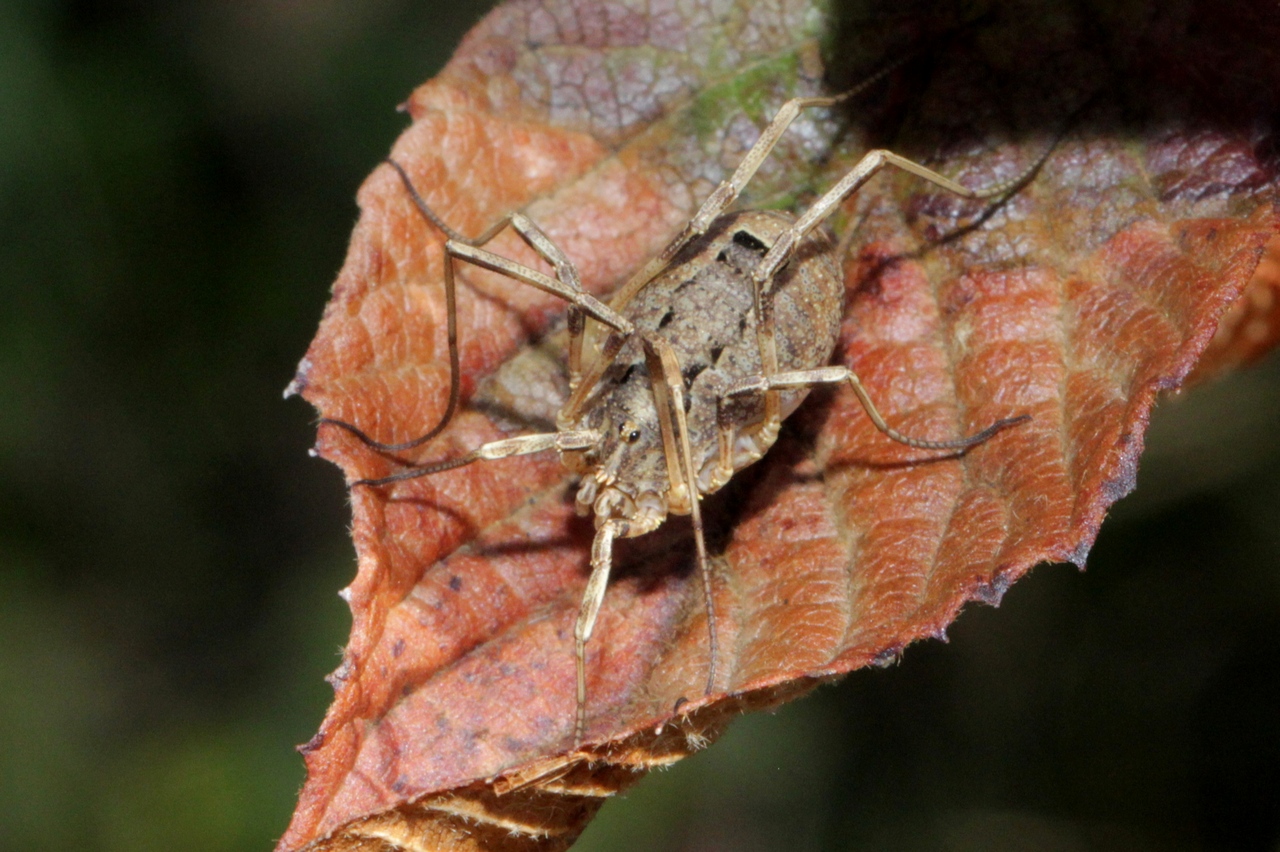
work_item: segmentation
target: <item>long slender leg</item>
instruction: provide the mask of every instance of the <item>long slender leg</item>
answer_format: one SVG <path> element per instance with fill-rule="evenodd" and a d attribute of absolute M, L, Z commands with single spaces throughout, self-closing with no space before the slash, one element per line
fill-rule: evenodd
<path fill-rule="evenodd" d="M 709 694 L 714 688 L 718 651 L 712 580 L 700 510 L 700 497 L 694 468 L 684 405 L 684 390 L 679 361 L 670 345 L 660 338 L 643 337 L 645 352 L 660 420 L 670 483 L 669 500 L 674 509 L 688 509 L 693 525 L 698 566 L 703 587 L 709 634 L 709 660 L 706 690 Z M 627 535 L 629 524 L 625 519 L 612 518 L 600 523 L 592 550 L 592 572 L 585 590 L 575 631 L 577 667 L 577 712 L 575 728 L 575 744 L 582 741 L 586 725 L 586 697 L 585 646 L 592 633 L 605 590 L 611 563 L 612 544 L 615 537 Z"/>
<path fill-rule="evenodd" d="M 319 423 L 338 426 L 352 434 L 365 444 L 378 452 L 399 452 L 415 448 L 432 440 L 447 426 L 456 412 L 460 396 L 460 360 L 458 346 L 456 296 L 450 259 L 447 254 L 445 264 L 446 334 L 450 363 L 450 392 L 445 411 L 435 426 L 415 439 L 398 443 L 385 443 L 377 441 L 354 425 L 337 419 L 322 418 Z M 489 242 L 510 223 L 510 216 L 503 217 L 477 237 L 469 238 L 449 226 L 427 205 L 404 168 L 395 160 L 388 158 L 385 162 L 394 169 L 420 215 L 445 234 L 448 240 L 477 248 Z"/>
<path fill-rule="evenodd" d="M 448 241 L 446 245 L 446 251 L 450 258 L 456 258 L 507 276 L 565 300 L 588 316 L 623 334 L 631 334 L 635 328 L 630 321 L 590 294 L 536 270 L 483 249 Z M 446 282 L 449 287 L 453 277 L 450 265 L 446 265 Z"/>
<path fill-rule="evenodd" d="M 803 238 L 835 211 L 841 202 L 886 166 L 894 166 L 933 183 L 960 196 L 971 199 L 985 199 L 1000 196 L 1020 186 L 1041 167 L 1052 151 L 1052 144 L 1031 166 L 1009 180 L 978 190 L 971 189 L 921 165 L 890 151 L 878 149 L 868 152 L 839 182 L 824 193 L 791 227 L 784 231 L 751 273 L 757 284 L 767 289 L 779 269 L 788 261 Z"/>
<path fill-rule="evenodd" d="M 389 158 L 384 161 L 396 171 L 403 185 L 420 214 L 433 225 L 445 234 L 448 239 L 478 247 L 482 246 L 492 240 L 509 222 L 509 216 L 504 217 L 493 224 L 480 235 L 473 238 L 469 238 L 455 230 L 446 223 L 427 205 L 404 168 L 394 159 Z"/>
<path fill-rule="evenodd" d="M 554 269 L 558 280 L 578 291 L 582 291 L 581 282 L 576 267 L 550 238 L 528 218 L 518 213 L 511 214 L 498 221 L 478 237 L 468 238 L 449 227 L 425 202 L 402 167 L 395 160 L 387 159 L 387 163 L 395 169 L 420 214 L 443 232 L 453 242 L 479 248 L 488 243 L 508 224 Z M 569 369 L 571 388 L 581 370 L 582 311 L 574 305 L 568 312 L 570 339 Z"/>
<path fill-rule="evenodd" d="M 659 274 L 685 245 L 708 230 L 715 220 L 731 206 L 762 165 L 790 125 L 805 109 L 832 106 L 856 96 L 912 58 L 914 54 L 909 54 L 888 65 L 850 89 L 833 96 L 801 97 L 790 99 L 783 105 L 739 164 L 730 178 L 722 182 L 703 203 L 679 234 L 658 254 L 628 280 L 611 298 L 610 305 L 620 311 L 651 280 Z"/>
<path fill-rule="evenodd" d="M 718 657 L 717 623 L 715 614 L 713 580 L 705 540 L 705 534 L 700 509 L 701 494 L 691 448 L 684 399 L 684 381 L 680 364 L 674 350 L 665 339 L 645 338 L 647 356 L 657 407 L 663 422 L 664 449 L 667 455 L 673 505 L 689 512 L 693 528 L 698 567 L 704 594 L 704 604 L 708 619 L 709 653 L 706 693 L 712 692 L 715 686 Z M 681 490 L 688 502 L 680 506 Z M 678 459 L 677 465 L 672 464 L 673 455 Z"/>
<path fill-rule="evenodd" d="M 545 233 L 523 214 L 514 213 L 502 218 L 478 237 L 468 238 L 451 228 L 426 204 L 402 166 L 390 158 L 386 162 L 395 170 L 421 216 L 446 234 L 445 287 L 448 343 L 450 366 L 450 392 L 445 411 L 435 427 L 417 438 L 403 443 L 381 443 L 354 425 L 340 420 L 325 418 L 319 422 L 339 426 L 378 452 L 398 452 L 415 448 L 435 438 L 452 419 L 458 407 L 460 395 L 460 363 L 457 328 L 456 291 L 452 258 L 461 258 L 533 285 L 569 301 L 568 320 L 570 334 L 569 355 L 569 377 L 572 390 L 581 379 L 582 343 L 585 315 L 593 316 L 613 328 L 621 317 L 583 291 L 576 267 Z M 480 249 L 508 225 L 555 270 L 557 284 L 548 284 L 547 276 Z"/>
<path fill-rule="evenodd" d="M 532 248 L 554 269 L 556 279 L 574 291 L 585 294 L 577 269 L 559 247 L 531 220 L 521 214 L 517 213 L 510 216 L 511 225 L 527 244 Z M 581 379 L 583 342 L 586 314 L 583 308 L 572 302 L 567 311 L 567 321 L 569 336 L 568 369 L 569 384 L 571 391 L 576 388 Z"/>
<path fill-rule="evenodd" d="M 980 432 L 963 438 L 942 441 L 917 438 L 905 435 L 889 426 L 874 404 L 856 373 L 844 366 L 831 366 L 816 369 L 778 373 L 770 376 L 755 376 L 738 381 L 725 392 L 726 397 L 765 392 L 771 390 L 806 388 L 822 384 L 848 382 L 877 429 L 895 441 L 916 448 L 931 450 L 956 450 L 965 449 L 984 442 L 1002 430 L 1031 419 L 1029 413 L 999 420 Z"/>
<path fill-rule="evenodd" d="M 574 741 L 575 745 L 581 742 L 586 730 L 586 644 L 592 635 L 606 588 L 611 568 L 613 540 L 617 537 L 626 535 L 628 528 L 627 521 L 619 519 L 609 519 L 600 524 L 593 542 L 591 554 L 591 573 L 584 591 L 574 632 L 575 640 L 577 697 Z"/>
<path fill-rule="evenodd" d="M 668 343 L 660 338 L 644 338 L 646 357 L 649 363 L 671 483 L 671 502 L 681 507 L 686 499 L 693 526 L 698 565 L 703 587 L 709 634 L 709 659 L 706 692 L 714 690 L 718 653 L 718 645 L 712 580 L 700 510 L 700 497 L 693 462 L 684 405 L 684 389 L 678 359 Z M 574 742 L 581 743 L 586 731 L 586 644 L 592 634 L 605 591 L 611 566 L 612 545 L 615 537 L 627 535 L 629 524 L 625 519 L 608 519 L 599 525 L 592 549 L 592 571 L 585 589 L 575 629 L 575 643 L 577 683 L 577 707 Z"/>
<path fill-rule="evenodd" d="M 566 404 L 562 414 L 562 419 L 571 421 L 588 392 L 616 356 L 625 342 L 635 331 L 634 325 L 627 319 L 593 296 L 535 270 L 482 249 L 456 244 L 450 241 L 446 243 L 446 251 L 450 255 L 531 285 L 567 301 L 585 317 L 595 319 L 616 333 L 603 356 L 594 364 L 590 373 L 585 378 L 579 375 L 579 384 Z M 446 264 L 446 289 L 453 288 L 453 272 L 450 264 Z"/>
<path fill-rule="evenodd" d="M 596 431 L 578 430 L 526 435 L 489 442 L 460 457 L 424 465 L 417 465 L 409 469 L 381 478 L 356 480 L 351 486 L 376 487 L 455 469 L 482 460 L 493 460 L 551 450 L 567 451 L 588 449 L 599 444 L 601 437 Z"/>
<path fill-rule="evenodd" d="M 792 256 L 803 239 L 821 222 L 833 213 L 843 199 L 858 189 L 885 166 L 895 166 L 964 197 L 978 199 L 999 196 L 1019 186 L 1038 170 L 1052 150 L 1052 144 L 1028 169 L 1011 179 L 980 190 L 970 189 L 927 168 L 892 152 L 878 149 L 867 153 L 838 183 L 826 192 L 789 228 L 783 232 L 752 271 L 757 322 L 757 336 L 760 349 L 763 375 L 772 376 L 778 372 L 775 326 L 772 309 L 772 284 L 777 273 Z M 777 386 L 770 386 L 765 392 L 765 415 L 758 429 L 758 443 L 766 448 L 773 443 L 781 423 L 780 397 Z M 869 413 L 875 410 L 854 376 L 852 382 Z"/>

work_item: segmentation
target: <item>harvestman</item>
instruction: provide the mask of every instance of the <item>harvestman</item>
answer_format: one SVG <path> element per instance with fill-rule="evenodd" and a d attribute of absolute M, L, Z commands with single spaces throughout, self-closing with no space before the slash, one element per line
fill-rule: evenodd
<path fill-rule="evenodd" d="M 575 744 L 586 734 L 586 652 L 608 581 L 614 539 L 652 532 L 671 514 L 690 514 L 709 630 L 708 694 L 714 689 L 718 651 L 711 576 L 699 504 L 702 496 L 716 492 L 739 470 L 761 458 L 777 439 L 781 423 L 816 385 L 848 383 L 878 430 L 899 443 L 926 450 L 964 450 L 1029 417 L 1006 418 L 967 438 L 929 441 L 904 435 L 887 425 L 855 373 L 845 366 L 830 366 L 844 309 L 844 288 L 830 240 L 817 228 L 841 202 L 885 166 L 894 166 L 969 199 L 993 198 L 1016 188 L 1038 168 L 1043 158 L 1014 179 L 977 192 L 887 150 L 872 150 L 798 218 L 777 211 L 726 212 L 802 109 L 836 106 L 883 76 L 891 67 L 838 96 L 793 98 L 781 108 L 730 178 L 719 185 L 678 235 L 605 303 L 583 290 L 576 267 L 541 229 L 521 213 L 512 213 L 472 240 L 451 229 L 427 206 L 402 166 L 388 159 L 421 215 L 446 235 L 445 287 L 451 384 L 446 410 L 436 427 L 412 442 L 380 443 L 352 424 L 326 418 L 381 454 L 413 449 L 437 437 L 457 412 L 460 394 L 454 263 L 456 258 L 525 283 L 567 301 L 569 398 L 557 418 L 558 431 L 489 442 L 456 459 L 416 466 L 382 478 L 355 481 L 353 486 L 378 487 L 487 460 L 554 450 L 581 479 L 575 502 L 580 513 L 594 513 L 596 530 L 591 552 L 591 569 L 575 627 L 576 681 Z M 554 278 L 481 248 L 508 225 L 554 270 Z M 584 340 L 589 318 L 608 330 L 595 361 L 584 367 Z"/>

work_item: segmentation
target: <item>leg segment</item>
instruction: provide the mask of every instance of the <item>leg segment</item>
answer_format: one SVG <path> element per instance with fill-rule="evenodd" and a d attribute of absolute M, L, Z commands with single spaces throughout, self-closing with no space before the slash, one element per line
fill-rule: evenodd
<path fill-rule="evenodd" d="M 918 176 L 962 197 L 973 199 L 984 199 L 1000 196 L 1018 187 L 1040 167 L 1049 154 L 1048 150 L 1031 167 L 1012 179 L 980 190 L 970 189 L 902 156 L 886 150 L 878 149 L 869 152 L 834 186 L 822 195 L 788 230 L 783 233 L 756 267 L 752 274 L 758 286 L 768 287 L 779 269 L 788 261 L 801 241 L 821 222 L 833 213 L 841 202 L 886 166 L 893 166 Z"/>
<path fill-rule="evenodd" d="M 445 245 L 448 254 L 523 282 L 568 301 L 571 306 L 569 318 L 573 338 L 570 342 L 570 376 L 572 392 L 562 411 L 562 420 L 573 422 L 587 394 L 619 352 L 628 337 L 634 333 L 634 325 L 627 319 L 591 295 L 535 270 L 506 259 L 485 250 L 450 242 Z M 598 321 L 616 333 L 584 380 L 581 369 L 583 322 L 588 317 Z M 456 346 L 450 351 L 454 360 L 451 406 L 457 390 Z M 454 284 L 451 264 L 446 264 L 446 290 L 452 291 Z M 513 227 L 517 220 L 513 215 Z"/>
<path fill-rule="evenodd" d="M 701 485 L 703 493 L 713 493 L 729 481 L 736 471 L 734 464 L 734 447 L 736 435 L 736 425 L 724 404 L 726 399 L 722 397 L 717 403 L 717 460 L 709 480 Z"/>
<path fill-rule="evenodd" d="M 726 393 L 726 397 L 765 392 L 772 390 L 805 388 L 817 385 L 848 382 L 877 429 L 895 441 L 916 448 L 930 450 L 961 450 L 983 443 L 1002 430 L 1030 419 L 1030 414 L 1000 420 L 978 433 L 964 438 L 941 441 L 910 437 L 890 427 L 879 412 L 857 375 L 847 367 L 832 366 L 808 370 L 780 373 L 770 376 L 749 377 L 734 384 Z"/>
<path fill-rule="evenodd" d="M 445 411 L 435 427 L 417 438 L 403 443 L 381 443 L 354 425 L 340 420 L 324 418 L 319 421 L 344 429 L 378 452 L 399 452 L 415 448 L 435 438 L 454 417 L 460 400 L 460 359 L 458 346 L 456 294 L 453 260 L 459 258 L 531 285 L 569 301 L 568 320 L 570 334 L 569 357 L 569 376 L 571 389 L 581 381 L 582 340 L 585 316 L 591 316 L 611 328 L 629 333 L 630 323 L 583 290 L 577 270 L 572 263 L 547 235 L 525 216 L 517 212 L 504 217 L 476 238 L 467 238 L 448 226 L 427 206 L 403 167 L 393 160 L 389 160 L 421 216 L 446 234 L 445 288 L 448 344 L 450 367 L 450 392 Z M 508 225 L 555 270 L 555 279 L 480 248 Z"/>
<path fill-rule="evenodd" d="M 629 334 L 612 334 L 606 340 L 601 352 L 584 376 L 580 378 L 579 385 L 571 393 L 559 417 L 559 422 L 562 427 L 576 421 L 588 396 L 608 368 L 614 361 L 629 338 Z"/>
<path fill-rule="evenodd" d="M 840 203 L 887 165 L 899 168 L 966 198 L 981 199 L 999 196 L 1018 187 L 1040 168 L 1052 149 L 1051 145 L 1032 166 L 1012 179 L 981 190 L 972 190 L 923 166 L 889 151 L 877 149 L 867 153 L 838 183 L 826 192 L 782 234 L 752 271 L 754 285 L 757 328 L 763 376 L 773 377 L 765 388 L 765 416 L 759 427 L 759 443 L 765 449 L 773 443 L 780 425 L 780 399 L 777 389 L 787 386 L 774 383 L 778 373 L 775 332 L 772 310 L 772 287 L 776 275 L 791 258 L 803 239 L 820 223 L 833 213 Z M 890 437 L 912 446 L 928 446 L 935 449 L 969 446 L 981 440 L 957 444 L 951 441 L 935 447 L 931 442 L 915 443 L 885 426 L 855 375 L 849 372 L 847 377 L 876 425 Z M 844 379 L 822 379 L 817 381 L 839 381 Z"/>
<path fill-rule="evenodd" d="M 567 283 L 483 249 L 450 241 L 446 242 L 446 252 L 450 259 L 457 258 L 501 274 L 563 299 L 586 315 L 623 334 L 630 334 L 634 329 L 631 322 L 597 299 L 581 289 L 576 280 Z M 514 228 L 518 222 L 531 227 L 531 222 L 518 214 L 513 214 L 511 221 Z M 446 287 L 453 287 L 453 273 L 450 263 L 446 267 Z"/>
<path fill-rule="evenodd" d="M 582 292 L 580 278 L 574 265 L 545 233 L 524 215 L 515 213 L 501 219 L 476 238 L 467 238 L 448 226 L 428 206 L 417 191 L 404 169 L 396 161 L 388 159 L 388 163 L 395 169 L 420 214 L 443 232 L 454 243 L 479 248 L 488 243 L 508 224 L 555 270 L 557 280 L 576 291 Z M 568 317 L 570 336 L 569 376 L 571 388 L 580 374 L 581 360 L 581 332 L 583 319 L 581 309 L 575 305 L 569 308 Z"/>
<path fill-rule="evenodd" d="M 725 213 L 755 175 L 790 125 L 805 109 L 832 106 L 854 97 L 913 57 L 908 55 L 882 69 L 849 90 L 835 96 L 800 97 L 789 100 L 783 105 L 739 164 L 730 178 L 716 188 L 682 230 L 665 248 L 630 279 L 613 296 L 609 304 L 619 311 L 651 280 L 662 272 L 680 250 L 692 240 L 706 232 L 718 217 Z"/>
<path fill-rule="evenodd" d="M 531 454 L 548 450 L 567 451 L 588 449 L 599 444 L 601 436 L 596 432 L 581 430 L 525 435 L 486 443 L 459 458 L 418 466 L 381 478 L 356 480 L 351 487 L 359 486 L 376 487 L 429 475 L 461 467 L 480 460 L 494 460 L 514 456 Z"/>
<path fill-rule="evenodd" d="M 525 216 L 517 213 L 510 217 L 511 225 L 530 247 L 536 251 L 555 271 L 556 280 L 578 294 L 585 295 L 577 269 L 567 257 L 544 232 Z M 570 391 L 575 390 L 581 379 L 583 339 L 585 328 L 585 319 L 589 311 L 571 299 L 567 313 L 567 321 L 569 336 L 568 369 Z"/>
<path fill-rule="evenodd" d="M 665 339 L 645 338 L 647 359 L 657 407 L 663 422 L 664 449 L 667 455 L 671 490 L 671 503 L 675 507 L 682 492 L 685 497 L 693 528 L 698 568 L 703 588 L 705 609 L 707 614 L 709 638 L 708 649 L 709 656 L 706 692 L 711 693 L 715 686 L 718 657 L 718 647 L 713 582 L 700 509 L 701 494 L 690 442 L 684 398 L 684 381 L 680 364 L 673 348 Z"/>
<path fill-rule="evenodd" d="M 714 690 L 718 651 L 712 580 L 700 510 L 700 495 L 693 463 L 684 403 L 684 386 L 678 359 L 669 343 L 660 338 L 642 337 L 659 420 L 670 483 L 667 502 L 673 511 L 691 514 L 698 565 L 703 587 L 709 634 L 709 659 L 706 692 Z M 599 522 L 592 550 L 592 571 L 584 595 L 575 632 L 577 667 L 577 711 L 575 729 L 575 744 L 581 742 L 586 730 L 586 644 L 592 633 L 605 590 L 610 569 L 613 539 L 632 532 L 631 522 L 623 518 L 610 518 Z"/>
<path fill-rule="evenodd" d="M 616 537 L 627 535 L 628 522 L 618 519 L 609 519 L 598 527 L 591 551 L 591 573 L 583 595 L 575 628 L 576 682 L 576 709 L 574 743 L 579 744 L 585 734 L 586 724 L 586 645 L 592 634 L 604 596 L 611 567 L 613 542 Z"/>

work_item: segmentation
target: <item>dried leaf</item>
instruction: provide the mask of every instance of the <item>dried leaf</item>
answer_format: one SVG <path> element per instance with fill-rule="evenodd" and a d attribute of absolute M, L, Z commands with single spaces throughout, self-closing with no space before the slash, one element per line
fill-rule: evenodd
<path fill-rule="evenodd" d="M 846 392 L 816 392 L 790 420 L 772 453 L 704 505 L 716 558 L 721 653 L 715 693 L 705 696 L 706 624 L 685 521 L 623 544 L 588 658 L 591 681 L 588 744 L 575 751 L 572 628 L 586 574 L 591 520 L 573 517 L 567 475 L 553 454 L 479 464 L 388 488 L 352 490 L 358 575 L 346 591 L 354 621 L 327 719 L 305 750 L 309 777 L 282 849 L 564 849 L 607 796 L 712 740 L 734 715 L 794 697 L 826 678 L 893 659 L 912 640 L 940 636 L 968 600 L 992 602 L 1038 561 L 1083 562 L 1108 506 L 1132 488 L 1145 425 L 1156 393 L 1180 386 L 1245 286 L 1277 225 L 1274 127 L 1278 34 L 1265 4 L 1133 1 L 1096 7 L 1026 0 L 958 20 L 930 3 L 840 4 L 838 15 L 805 0 L 669 7 L 636 1 L 527 0 L 504 4 L 470 34 L 449 66 L 408 101 L 413 123 L 393 149 L 433 208 L 458 230 L 476 234 L 509 210 L 523 209 L 565 249 L 594 293 L 608 292 L 664 243 L 735 163 L 787 97 L 838 88 L 915 49 L 920 53 L 854 107 L 803 115 L 753 185 L 744 204 L 800 209 L 874 145 L 886 146 L 978 188 L 1011 178 L 1053 148 L 1034 180 L 1002 205 L 969 203 L 904 174 L 878 176 L 831 224 L 859 235 L 845 268 L 849 300 L 836 360 L 854 367 L 898 429 L 944 439 L 1023 412 L 1034 419 L 961 457 L 939 458 L 888 442 Z M 392 170 L 379 167 L 360 190 L 361 217 L 319 332 L 292 385 L 325 416 L 353 422 L 385 442 L 412 439 L 440 417 L 449 390 L 442 287 L 443 236 L 417 216 Z M 459 309 L 466 409 L 417 459 L 440 459 L 551 419 L 564 389 L 554 325 L 564 306 L 528 287 L 465 267 Z M 398 469 L 343 432 L 324 427 L 316 447 L 352 480 Z M 507 233 L 489 247 L 528 264 L 536 259 Z"/>

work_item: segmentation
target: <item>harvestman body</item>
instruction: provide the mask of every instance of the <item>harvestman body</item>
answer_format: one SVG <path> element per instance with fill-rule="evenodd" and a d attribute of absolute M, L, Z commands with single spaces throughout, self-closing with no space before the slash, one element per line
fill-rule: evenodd
<path fill-rule="evenodd" d="M 761 458 L 776 440 L 781 423 L 816 385 L 848 383 L 879 430 L 897 442 L 926 450 L 960 450 L 977 444 L 1029 416 L 1001 420 L 973 436 L 952 440 L 924 440 L 903 435 L 886 424 L 855 374 L 845 366 L 829 366 L 844 311 L 844 286 L 831 241 L 817 227 L 843 200 L 887 164 L 898 167 L 966 198 L 994 198 L 1020 185 L 1040 163 L 1013 180 L 976 192 L 886 150 L 873 150 L 799 218 L 773 211 L 726 212 L 801 109 L 836 105 L 883 76 L 883 72 L 840 96 L 791 99 L 784 105 L 732 175 L 713 192 L 678 236 L 605 303 L 584 291 L 574 265 L 534 223 L 520 213 L 511 214 L 477 238 L 468 239 L 449 228 L 425 204 L 400 164 L 389 160 L 422 215 L 447 235 L 445 277 L 451 381 L 449 402 L 439 424 L 421 438 L 401 444 L 379 443 L 351 424 L 328 419 L 379 452 L 397 452 L 420 446 L 438 435 L 457 410 L 460 392 L 453 260 L 458 259 L 498 272 L 564 299 L 568 304 L 570 397 L 558 416 L 557 431 L 490 442 L 459 458 L 407 469 L 383 478 L 356 481 L 353 486 L 378 487 L 463 466 L 470 463 L 556 449 L 581 479 L 576 501 L 579 512 L 595 514 L 596 533 L 591 551 L 591 568 L 575 629 L 577 682 L 575 743 L 585 734 L 587 692 L 585 647 L 592 633 L 607 584 L 614 539 L 652 532 L 671 514 L 690 514 L 709 626 L 708 693 L 713 689 L 718 652 L 710 570 L 699 508 L 700 497 L 716 492 L 739 470 Z M 509 224 L 554 270 L 555 278 L 484 250 L 482 246 Z M 588 364 L 583 340 L 588 318 L 607 330 L 595 359 Z"/>

